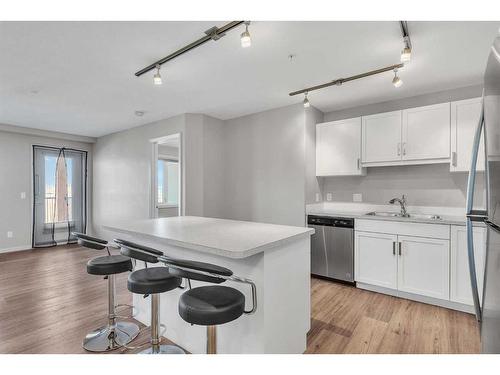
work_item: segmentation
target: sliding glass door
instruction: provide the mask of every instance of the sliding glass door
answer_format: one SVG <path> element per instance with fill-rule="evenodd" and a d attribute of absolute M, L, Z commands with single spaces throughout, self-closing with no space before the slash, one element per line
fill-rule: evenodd
<path fill-rule="evenodd" d="M 56 148 L 41 146 L 33 146 L 33 232 L 32 247 L 43 247 L 54 246 L 58 244 L 74 243 L 75 239 L 70 232 L 85 232 L 86 228 L 86 174 L 87 152 L 78 150 L 63 148 Z"/>

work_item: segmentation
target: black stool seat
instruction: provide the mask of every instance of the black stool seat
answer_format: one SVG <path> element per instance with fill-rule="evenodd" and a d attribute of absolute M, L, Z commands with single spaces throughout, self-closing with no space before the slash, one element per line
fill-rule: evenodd
<path fill-rule="evenodd" d="M 106 248 L 108 244 L 106 240 L 104 240 L 84 234 L 82 233 L 74 232 L 72 233 L 77 239 L 78 244 L 84 247 L 90 248 L 98 250 L 102 250 Z"/>
<path fill-rule="evenodd" d="M 87 264 L 87 273 L 95 275 L 106 275 L 117 274 L 133 270 L 131 259 L 128 257 L 121 255 L 111 255 L 109 256 L 103 256 L 94 258 L 89 260 Z"/>
<path fill-rule="evenodd" d="M 217 325 L 227 323 L 236 319 L 243 314 L 245 306 L 245 298 L 243 294 L 236 289 L 230 287 L 215 285 L 217 286 L 205 286 L 192 289 L 182 294 L 179 301 L 179 313 L 182 318 L 189 323 L 199 325 Z"/>
<path fill-rule="evenodd" d="M 129 275 L 127 284 L 129 291 L 139 294 L 154 294 L 166 292 L 175 289 L 181 285 L 182 279 L 172 275 L 166 267 L 153 267 L 134 271 Z"/>

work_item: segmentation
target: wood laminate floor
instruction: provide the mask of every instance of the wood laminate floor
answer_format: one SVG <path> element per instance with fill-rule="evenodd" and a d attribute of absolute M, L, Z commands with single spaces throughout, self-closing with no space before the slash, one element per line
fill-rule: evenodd
<path fill-rule="evenodd" d="M 435 306 L 354 288 L 350 286 L 313 278 L 311 284 L 312 293 L 311 298 L 311 329 L 308 335 L 308 346 L 307 353 L 407 353 L 411 354 L 416 353 L 479 353 L 480 347 L 478 325 L 473 315 Z"/>
<path fill-rule="evenodd" d="M 80 345 L 86 333 L 106 323 L 106 311 L 107 303 L 106 282 L 99 276 L 88 275 L 84 269 L 88 259 L 102 254 L 97 251 L 74 246 L 64 246 L 55 248 L 31 250 L 13 253 L 0 254 L 0 353 L 86 353 Z M 318 279 L 312 279 L 311 331 L 309 332 L 307 353 L 479 353 L 479 337 L 476 323 L 472 315 L 358 289 L 352 287 Z M 126 288 L 127 273 L 116 277 L 116 303 L 131 303 L 131 295 Z M 134 343 L 134 345 L 148 341 L 150 332 L 146 329 Z M 113 353 L 128 352 L 124 348 Z"/>

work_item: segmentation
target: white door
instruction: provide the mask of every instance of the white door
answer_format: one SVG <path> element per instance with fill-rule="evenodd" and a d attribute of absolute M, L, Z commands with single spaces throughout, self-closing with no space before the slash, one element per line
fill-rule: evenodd
<path fill-rule="evenodd" d="M 451 226 L 451 267 L 450 271 L 451 275 L 450 296 L 451 301 L 457 302 L 470 305 L 473 305 L 469 269 L 466 226 Z M 479 294 L 480 298 L 482 296 L 486 242 L 486 228 L 474 227 L 473 231 L 475 262 Z"/>
<path fill-rule="evenodd" d="M 361 117 L 318 124 L 316 126 L 316 176 L 362 175 L 366 171 L 360 166 L 361 150 Z"/>
<path fill-rule="evenodd" d="M 452 102 L 451 105 L 451 147 L 452 155 L 450 167 L 450 171 L 455 172 L 468 172 L 470 168 L 473 139 L 478 123 L 481 111 L 482 102 L 482 98 L 475 98 L 466 100 Z M 477 165 L 477 170 L 484 170 L 484 146 L 483 139 L 481 139 Z"/>
<path fill-rule="evenodd" d="M 411 293 L 442 299 L 449 299 L 449 256 L 450 248 L 448 240 L 432 239 L 407 236 L 398 236 L 399 245 L 398 252 L 398 290 Z"/>
<path fill-rule="evenodd" d="M 366 163 L 376 162 L 401 161 L 401 111 L 395 111 L 367 116 L 362 117 L 362 161 Z"/>
<path fill-rule="evenodd" d="M 397 258 L 396 251 L 397 235 L 363 232 L 355 231 L 355 281 L 364 283 L 393 289 L 397 289 Z"/>
<path fill-rule="evenodd" d="M 450 103 L 440 104 L 414 108 L 403 110 L 402 145 L 402 160 L 421 160 L 450 158 Z"/>

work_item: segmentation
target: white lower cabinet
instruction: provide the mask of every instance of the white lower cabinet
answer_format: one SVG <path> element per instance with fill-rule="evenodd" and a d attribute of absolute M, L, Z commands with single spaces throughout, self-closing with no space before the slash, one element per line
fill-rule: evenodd
<path fill-rule="evenodd" d="M 424 238 L 405 236 L 398 236 L 400 251 L 398 251 L 398 290 L 410 293 L 441 299 L 449 299 L 449 252 L 450 246 L 448 240 Z"/>
<path fill-rule="evenodd" d="M 397 235 L 361 232 L 356 232 L 355 243 L 355 279 L 356 281 L 393 289 L 397 287 L 397 262 L 396 249 Z"/>
<path fill-rule="evenodd" d="M 466 227 L 462 225 L 430 224 L 359 219 L 355 223 L 355 280 L 363 288 L 465 311 L 472 312 L 473 304 L 469 271 Z M 485 227 L 473 227 L 475 262 L 479 295 L 481 299 L 483 286 L 487 231 Z"/>
<path fill-rule="evenodd" d="M 355 240 L 355 281 L 364 283 L 435 298 L 449 299 L 449 240 L 423 238 L 390 234 L 363 232 L 357 231 Z"/>
<path fill-rule="evenodd" d="M 465 226 L 457 226 L 453 225 L 451 228 L 451 262 L 450 299 L 452 301 L 469 305 L 473 305 L 469 270 L 469 266 L 467 244 L 467 235 Z M 481 227 L 474 227 L 473 232 L 475 261 L 477 280 L 480 298 L 482 295 L 484 272 L 485 253 L 486 249 L 486 229 Z"/>

